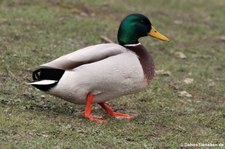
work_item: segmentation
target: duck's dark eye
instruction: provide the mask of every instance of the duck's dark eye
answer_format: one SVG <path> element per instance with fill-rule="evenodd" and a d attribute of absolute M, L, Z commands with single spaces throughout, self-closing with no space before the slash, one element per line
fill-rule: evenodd
<path fill-rule="evenodd" d="M 143 20 L 139 21 L 143 24 L 145 24 L 145 21 Z"/>

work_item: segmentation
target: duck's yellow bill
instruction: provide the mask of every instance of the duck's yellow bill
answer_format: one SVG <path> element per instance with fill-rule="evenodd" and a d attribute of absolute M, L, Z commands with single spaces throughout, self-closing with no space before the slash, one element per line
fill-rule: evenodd
<path fill-rule="evenodd" d="M 148 35 L 153 37 L 157 39 L 158 39 L 165 41 L 169 41 L 169 39 L 165 36 L 160 33 L 152 26 L 150 32 L 149 31 Z"/>

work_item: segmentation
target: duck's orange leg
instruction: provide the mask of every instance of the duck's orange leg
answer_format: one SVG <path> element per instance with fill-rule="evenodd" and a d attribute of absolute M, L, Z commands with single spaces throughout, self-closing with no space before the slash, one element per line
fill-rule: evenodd
<path fill-rule="evenodd" d="M 106 122 L 108 121 L 100 119 L 99 118 L 95 118 L 91 116 L 91 109 L 92 105 L 93 95 L 92 93 L 88 93 L 86 100 L 86 105 L 84 113 L 83 111 L 84 117 L 85 117 L 89 119 L 91 121 L 96 121 L 101 123 Z"/>
<path fill-rule="evenodd" d="M 103 102 L 104 103 L 99 103 L 100 106 L 106 111 L 108 115 L 115 117 L 122 118 L 130 119 L 134 117 L 132 116 L 130 116 L 130 115 L 117 112 L 114 112 L 112 108 L 107 105 L 107 104 Z"/>

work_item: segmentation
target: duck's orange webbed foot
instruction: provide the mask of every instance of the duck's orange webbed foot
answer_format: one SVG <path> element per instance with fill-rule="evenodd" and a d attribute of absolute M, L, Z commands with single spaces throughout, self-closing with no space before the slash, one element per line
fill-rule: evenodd
<path fill-rule="evenodd" d="M 89 119 L 91 121 L 95 121 L 99 123 L 104 123 L 108 121 L 106 120 L 104 120 L 99 118 L 95 118 L 90 115 L 85 115 L 84 113 L 84 117 Z"/>
<path fill-rule="evenodd" d="M 93 96 L 90 92 L 87 96 L 86 103 L 85 111 L 81 113 L 83 114 L 85 118 L 87 118 L 91 121 L 95 121 L 101 123 L 108 122 L 106 120 L 98 119 L 100 118 L 95 118 L 91 116 L 91 106 L 93 98 Z"/>
<path fill-rule="evenodd" d="M 100 106 L 106 111 L 108 115 L 115 117 L 122 118 L 130 119 L 134 118 L 134 117 L 127 114 L 116 112 L 112 111 L 114 110 L 106 104 L 104 103 L 99 103 Z"/>

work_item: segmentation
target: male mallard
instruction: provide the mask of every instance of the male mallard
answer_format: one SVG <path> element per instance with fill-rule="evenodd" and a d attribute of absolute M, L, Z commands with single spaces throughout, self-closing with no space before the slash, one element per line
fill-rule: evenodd
<path fill-rule="evenodd" d="M 106 122 L 106 120 L 91 117 L 91 107 L 92 103 L 97 103 L 111 116 L 125 118 L 129 119 L 134 117 L 129 115 L 113 111 L 105 102 L 114 98 L 124 95 L 140 91 L 147 87 L 148 83 L 154 77 L 154 66 L 153 59 L 142 44 L 137 40 L 141 37 L 149 35 L 158 39 L 166 41 L 170 40 L 155 30 L 148 18 L 141 14 L 132 14 L 124 18 L 120 25 L 118 32 L 118 40 L 119 44 L 112 43 L 95 45 L 84 48 L 58 58 L 48 63 L 43 64 L 38 69 L 33 72 L 33 80 L 30 84 L 39 89 L 45 92 L 76 104 L 86 104 L 85 110 L 83 113 L 85 117 L 92 121 L 94 120 L 98 122 Z"/>

